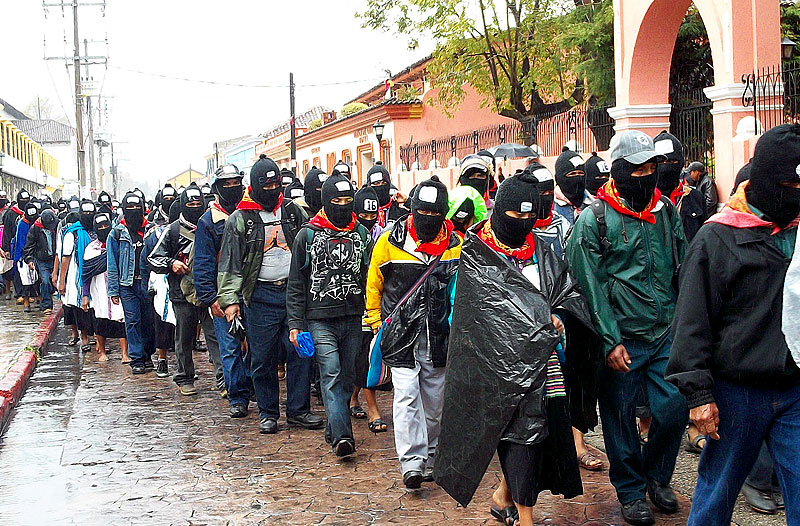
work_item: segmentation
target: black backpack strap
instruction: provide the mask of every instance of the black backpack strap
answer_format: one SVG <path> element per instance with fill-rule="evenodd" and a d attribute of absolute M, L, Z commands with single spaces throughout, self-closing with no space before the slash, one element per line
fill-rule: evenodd
<path fill-rule="evenodd" d="M 591 203 L 590 207 L 595 217 L 598 228 L 598 232 L 600 243 L 601 254 L 603 253 L 611 247 L 611 243 L 607 236 L 607 226 L 605 217 L 606 215 L 606 202 L 600 199 L 597 199 Z"/>

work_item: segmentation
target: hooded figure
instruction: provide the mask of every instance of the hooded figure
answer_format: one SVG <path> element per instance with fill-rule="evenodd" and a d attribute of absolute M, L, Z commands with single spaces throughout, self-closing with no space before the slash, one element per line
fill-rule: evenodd
<path fill-rule="evenodd" d="M 598 156 L 596 152 L 592 152 L 592 156 L 586 161 L 584 166 L 585 178 L 585 186 L 586 190 L 592 197 L 596 196 L 597 191 L 607 182 L 610 176 L 611 168 L 605 160 Z"/>
<path fill-rule="evenodd" d="M 84 229 L 88 232 L 92 231 L 94 216 L 97 211 L 96 205 L 91 200 L 83 199 L 80 205 L 79 220 Z"/>
<path fill-rule="evenodd" d="M 372 232 L 378 220 L 379 200 L 374 188 L 370 186 L 366 186 L 355 192 L 354 203 L 354 211 L 359 222 L 370 232 Z"/>
<path fill-rule="evenodd" d="M 341 175 L 333 175 L 325 181 L 322 187 L 322 197 L 324 214 L 331 223 L 337 228 L 342 229 L 347 228 L 355 222 L 354 211 L 354 198 L 355 192 L 349 178 Z"/>
<path fill-rule="evenodd" d="M 332 170 L 331 175 L 339 175 L 344 177 L 352 181 L 352 177 L 350 167 L 349 165 L 339 160 L 334 166 Z"/>
<path fill-rule="evenodd" d="M 178 193 L 175 189 L 171 184 L 167 183 L 160 191 L 160 201 L 158 204 L 161 210 L 165 216 L 168 216 L 171 205 L 178 199 Z"/>
<path fill-rule="evenodd" d="M 98 196 L 98 212 L 107 214 L 109 218 L 112 216 L 113 212 L 112 198 L 107 192 L 103 191 Z"/>
<path fill-rule="evenodd" d="M 476 208 L 476 202 L 472 197 L 478 195 L 476 190 L 469 186 L 460 186 L 448 192 L 449 202 L 449 209 L 447 217 L 453 223 L 455 231 L 463 238 L 466 232 L 477 219 Z M 481 197 L 480 204 L 483 204 L 484 208 L 480 221 L 486 218 L 485 203 Z"/>
<path fill-rule="evenodd" d="M 209 184 L 205 182 L 200 188 L 201 192 L 203 195 L 207 195 L 212 194 L 212 190 Z"/>
<path fill-rule="evenodd" d="M 294 173 L 290 170 L 286 168 L 282 168 L 280 174 L 281 172 L 281 187 L 285 189 L 288 186 L 292 183 L 295 179 Z"/>
<path fill-rule="evenodd" d="M 8 201 L 7 193 L 4 191 L 0 190 L 0 209 L 3 209 L 9 204 Z"/>
<path fill-rule="evenodd" d="M 195 226 L 202 215 L 205 211 L 205 208 L 202 190 L 195 185 L 190 185 L 180 196 L 179 200 L 180 204 L 180 218 L 185 221 Z"/>
<path fill-rule="evenodd" d="M 653 203 L 656 190 L 658 194 L 655 200 L 662 194 L 656 188 L 658 175 L 656 171 L 646 175 L 636 176 L 633 174 L 641 168 L 642 164 L 635 164 L 623 158 L 619 158 L 612 163 L 612 169 L 611 176 L 620 197 L 624 199 L 633 211 L 638 212 L 642 212 Z"/>
<path fill-rule="evenodd" d="M 771 130 L 760 139 L 756 146 L 754 157 L 750 164 L 751 177 L 746 192 L 748 203 L 754 206 L 780 227 L 784 228 L 795 220 L 800 214 L 800 188 L 790 185 L 797 185 L 800 174 L 800 168 L 792 163 L 786 152 L 796 153 L 800 126 L 782 125 Z"/>
<path fill-rule="evenodd" d="M 391 187 L 391 178 L 387 169 L 381 164 L 376 164 L 367 172 L 367 183 L 375 192 L 378 199 L 379 205 L 381 208 L 389 206 L 391 201 L 390 191 Z"/>
<path fill-rule="evenodd" d="M 135 192 L 127 192 L 123 198 L 121 205 L 123 212 L 123 216 L 126 226 L 137 231 L 143 231 L 144 225 L 144 199 Z"/>
<path fill-rule="evenodd" d="M 232 164 L 228 164 L 220 167 L 216 170 L 211 187 L 217 197 L 217 201 L 220 207 L 224 209 L 229 216 L 234 211 L 244 195 L 243 176 L 237 166 Z"/>
<path fill-rule="evenodd" d="M 278 166 L 273 160 L 262 154 L 259 159 L 253 166 L 250 173 L 250 197 L 266 211 L 274 211 L 279 204 L 282 194 L 280 170 Z"/>
<path fill-rule="evenodd" d="M 584 170 L 585 162 L 580 155 L 572 151 L 565 151 L 560 154 L 555 163 L 555 179 L 562 197 L 568 202 L 559 203 L 559 208 L 565 208 L 569 205 L 577 209 L 581 209 L 584 205 L 585 193 L 585 172 Z"/>
<path fill-rule="evenodd" d="M 61 197 L 56 204 L 57 216 L 59 220 L 64 218 L 67 213 L 67 202 Z"/>
<path fill-rule="evenodd" d="M 660 191 L 662 195 L 669 197 L 675 203 L 674 193 L 681 191 L 681 174 L 685 161 L 681 142 L 673 135 L 665 131 L 663 131 L 654 138 L 654 143 L 655 151 L 667 158 L 658 164 L 657 171 L 658 176 L 657 187 Z"/>
<path fill-rule="evenodd" d="M 305 201 L 309 209 L 311 216 L 316 215 L 322 207 L 321 187 L 328 175 L 316 168 L 312 168 L 306 175 L 304 183 L 304 193 Z"/>
<path fill-rule="evenodd" d="M 498 192 L 493 214 L 490 219 L 491 230 L 498 241 L 509 247 L 517 249 L 523 246 L 530 236 L 538 217 L 538 181 L 534 175 L 524 173 L 517 176 L 510 178 L 502 184 L 502 188 Z"/>
<path fill-rule="evenodd" d="M 287 199 L 292 201 L 296 199 L 300 199 L 304 197 L 304 186 L 302 182 L 298 179 L 294 179 L 289 185 L 284 188 L 284 197 Z"/>
<path fill-rule="evenodd" d="M 481 196 L 485 197 L 489 188 L 489 181 L 490 165 L 485 158 L 475 154 L 465 157 L 462 161 L 460 167 L 461 170 L 459 178 L 459 185 L 470 186 L 476 189 Z"/>
<path fill-rule="evenodd" d="M 24 211 L 31 200 L 30 194 L 25 190 L 20 190 L 17 195 L 17 206 L 20 210 Z"/>
<path fill-rule="evenodd" d="M 448 190 L 439 180 L 437 176 L 432 176 L 431 178 L 420 183 L 414 192 L 411 200 L 412 222 L 412 236 L 422 243 L 430 243 L 437 239 L 441 234 L 448 210 Z"/>

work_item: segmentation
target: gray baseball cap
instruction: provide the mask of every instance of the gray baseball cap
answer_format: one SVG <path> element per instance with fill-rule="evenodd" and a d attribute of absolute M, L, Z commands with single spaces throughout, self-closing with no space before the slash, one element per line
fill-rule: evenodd
<path fill-rule="evenodd" d="M 652 138 L 640 131 L 636 130 L 628 130 L 615 134 L 610 143 L 610 156 L 612 163 L 618 159 L 622 158 L 635 165 L 640 165 L 650 161 L 659 162 L 667 159 L 665 156 L 658 153 L 655 148 Z"/>

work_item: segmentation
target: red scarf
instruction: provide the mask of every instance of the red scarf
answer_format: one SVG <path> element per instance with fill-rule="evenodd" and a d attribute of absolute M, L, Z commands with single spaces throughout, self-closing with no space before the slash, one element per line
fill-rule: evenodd
<path fill-rule="evenodd" d="M 551 207 L 550 213 L 548 217 L 543 219 L 539 219 L 538 218 L 533 227 L 538 229 L 545 228 L 551 225 L 553 218 L 553 207 Z"/>
<path fill-rule="evenodd" d="M 750 208 L 747 202 L 746 189 L 749 185 L 749 181 L 745 181 L 744 183 L 740 184 L 735 193 L 721 211 L 707 220 L 709 222 L 722 224 L 736 228 L 752 228 L 765 227 L 771 229 L 771 235 L 775 235 L 782 230 L 780 226 L 773 222 L 765 220 L 755 214 Z M 796 227 L 800 221 L 800 218 L 797 218 L 784 228 Z"/>
<path fill-rule="evenodd" d="M 20 216 L 22 216 L 25 214 L 15 205 L 11 207 L 10 210 L 14 212 Z"/>
<path fill-rule="evenodd" d="M 656 224 L 656 219 L 652 211 L 659 201 L 662 193 L 656 188 L 650 201 L 643 211 L 637 212 L 628 207 L 628 205 L 624 203 L 617 190 L 613 179 L 609 179 L 597 192 L 597 198 L 607 202 L 611 208 L 624 215 L 627 215 L 645 221 L 652 224 Z"/>
<path fill-rule="evenodd" d="M 684 194 L 685 183 L 682 180 L 677 187 L 670 194 L 669 198 L 674 205 L 678 206 L 680 199 Z"/>
<path fill-rule="evenodd" d="M 434 257 L 442 255 L 449 248 L 449 242 L 454 226 L 449 219 L 445 219 L 443 226 L 436 238 L 429 242 L 420 242 L 413 224 L 413 215 L 409 215 L 406 221 L 406 225 L 408 232 L 417 246 L 417 251 Z"/>
<path fill-rule="evenodd" d="M 143 221 L 142 223 L 140 232 L 144 232 L 149 224 L 147 219 L 143 217 Z M 126 222 L 124 217 L 120 220 L 120 224 L 127 227 L 128 226 Z"/>
<path fill-rule="evenodd" d="M 44 229 L 44 227 L 41 221 L 41 218 L 36 218 L 38 219 L 34 222 L 34 226 L 36 226 L 42 229 Z"/>
<path fill-rule="evenodd" d="M 506 245 L 497 239 L 490 225 L 490 221 L 486 221 L 485 225 L 478 231 L 478 237 L 483 241 L 491 248 L 498 253 L 511 257 L 520 261 L 525 261 L 529 260 L 533 257 L 535 248 L 535 238 L 532 233 L 528 233 L 524 244 L 518 248 L 513 248 Z"/>
<path fill-rule="evenodd" d="M 357 220 L 355 213 L 352 216 L 352 220 L 346 227 L 342 228 L 335 226 L 329 219 L 325 213 L 324 209 L 322 209 L 308 222 L 311 224 L 318 227 L 341 232 L 348 231 L 352 231 L 356 228 Z"/>
<path fill-rule="evenodd" d="M 264 211 L 264 208 L 258 203 L 252 199 L 251 195 L 251 187 L 248 187 L 245 192 L 241 201 L 237 206 L 237 210 Z M 276 207 L 272 211 L 273 215 L 280 208 L 283 202 L 283 194 L 280 194 Z"/>

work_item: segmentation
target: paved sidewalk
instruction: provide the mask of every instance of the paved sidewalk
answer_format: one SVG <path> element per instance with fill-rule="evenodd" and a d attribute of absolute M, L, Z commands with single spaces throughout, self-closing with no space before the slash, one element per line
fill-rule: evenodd
<path fill-rule="evenodd" d="M 0 379 L 4 376 L 10 367 L 15 363 L 17 358 L 27 345 L 31 344 L 35 333 L 44 317 L 36 305 L 32 305 L 32 313 L 23 313 L 23 305 L 17 305 L 15 299 L 5 300 L 5 296 L 0 296 L 0 320 L 2 320 L 2 330 L 0 330 Z"/>
<path fill-rule="evenodd" d="M 62 344 L 55 344 L 36 373 L 7 433 L 0 441 L 0 516 L 4 524 L 26 525 L 191 524 L 374 525 L 495 524 L 488 512 L 490 497 L 499 480 L 499 465 L 493 462 L 472 504 L 463 510 L 437 486 L 428 483 L 423 491 L 409 494 L 402 485 L 391 433 L 370 435 L 363 420 L 354 422 L 358 451 L 355 461 L 340 461 L 323 442 L 322 432 L 283 428 L 277 436 L 258 435 L 255 411 L 247 419 L 233 420 L 227 416 L 227 402 L 211 389 L 211 368 L 204 356 L 197 352 L 199 397 L 180 397 L 173 382 L 153 376 L 133 377 L 116 351 L 107 364 L 98 363 L 94 352 L 87 355 L 81 369 L 81 356 Z M 584 474 L 586 495 L 568 502 L 544 493 L 535 509 L 538 523 L 558 525 L 618 525 L 623 524 L 606 473 Z M 658 525 L 685 524 L 685 513 L 670 518 L 659 516 Z M 390 416 L 391 394 L 378 397 L 385 416 Z M 68 339 L 62 328 L 55 337 L 58 342 Z"/>

